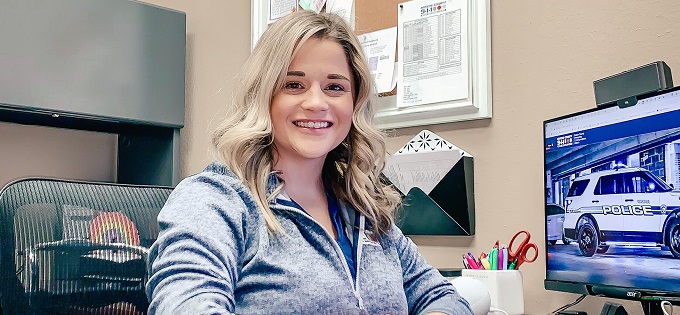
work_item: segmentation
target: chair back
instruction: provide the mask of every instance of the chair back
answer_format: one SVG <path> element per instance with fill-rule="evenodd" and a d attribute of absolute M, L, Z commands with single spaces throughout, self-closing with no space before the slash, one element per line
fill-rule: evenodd
<path fill-rule="evenodd" d="M 156 239 L 160 230 L 156 218 L 171 192 L 172 187 L 147 186 L 32 178 L 19 180 L 9 184 L 0 191 L 0 302 L 1 314 L 145 314 L 148 304 L 144 291 L 147 275 L 146 264 L 148 249 Z"/>

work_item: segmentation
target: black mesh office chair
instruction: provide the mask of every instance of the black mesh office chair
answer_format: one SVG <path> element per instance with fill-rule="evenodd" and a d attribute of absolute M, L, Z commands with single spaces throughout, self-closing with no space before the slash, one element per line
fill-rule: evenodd
<path fill-rule="evenodd" d="M 159 230 L 156 218 L 173 188 L 168 187 L 144 186 L 83 182 L 48 179 L 24 179 L 9 184 L 0 191 L 0 306 L 3 314 L 145 314 L 148 306 L 144 291 L 147 275 L 145 263 L 149 246 L 156 240 Z"/>

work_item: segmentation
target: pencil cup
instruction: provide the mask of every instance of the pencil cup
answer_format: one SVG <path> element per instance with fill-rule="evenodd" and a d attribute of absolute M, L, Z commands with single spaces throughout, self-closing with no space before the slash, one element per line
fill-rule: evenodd
<path fill-rule="evenodd" d="M 503 310 L 511 315 L 516 314 L 524 314 L 523 284 L 522 273 L 518 270 L 486 270 L 462 269 L 462 276 L 475 278 L 485 284 L 488 288 L 491 300 L 491 307 Z"/>

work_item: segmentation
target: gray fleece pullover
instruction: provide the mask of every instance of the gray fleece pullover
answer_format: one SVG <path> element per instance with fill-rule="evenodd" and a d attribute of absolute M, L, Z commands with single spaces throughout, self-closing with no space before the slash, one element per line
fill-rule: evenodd
<path fill-rule="evenodd" d="M 302 210 L 282 205 L 276 201 L 286 196 L 279 195 L 270 205 L 287 235 L 273 235 L 268 232 L 262 213 L 257 207 L 252 194 L 234 174 L 221 164 L 212 163 L 203 172 L 183 180 L 172 193 L 158 217 L 161 229 L 160 235 L 151 248 L 149 260 L 150 277 L 146 290 L 150 303 L 149 314 L 422 314 L 437 311 L 449 314 L 472 314 L 469 305 L 455 290 L 453 286 L 420 256 L 415 245 L 394 225 L 385 237 L 375 240 L 365 228 L 365 219 L 346 204 L 339 202 L 348 237 L 357 229 L 360 235 L 352 246 L 356 253 L 357 274 L 353 279 L 339 245 L 326 230 Z M 276 186 L 277 179 L 272 175 L 268 188 L 270 194 Z"/>

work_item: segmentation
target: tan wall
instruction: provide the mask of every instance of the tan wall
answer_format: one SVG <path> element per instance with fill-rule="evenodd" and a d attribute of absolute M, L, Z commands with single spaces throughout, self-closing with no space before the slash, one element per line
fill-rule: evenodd
<path fill-rule="evenodd" d="M 17 179 L 28 177 L 47 177 L 99 181 L 113 181 L 115 177 L 115 152 L 117 137 L 109 134 L 79 131 L 55 128 L 30 126 L 0 122 L 0 189 L 6 184 Z"/>
<path fill-rule="evenodd" d="M 208 155 L 210 131 L 219 120 L 230 100 L 235 76 L 250 52 L 250 0 L 203 0 L 197 1 L 175 0 L 146 0 L 145 2 L 185 12 L 187 21 L 186 93 L 185 127 L 181 132 L 181 147 L 180 156 L 182 177 L 201 171 L 211 160 Z"/>
<path fill-rule="evenodd" d="M 594 107 L 592 81 L 625 70 L 658 60 L 665 60 L 672 69 L 680 70 L 680 5 L 671 0 L 649 1 L 492 1 L 493 119 L 423 127 L 432 130 L 475 156 L 475 181 L 477 216 L 477 234 L 472 238 L 440 237 L 415 239 L 426 258 L 437 267 L 461 267 L 460 258 L 462 253 L 487 251 L 497 238 L 507 243 L 514 232 L 521 228 L 530 230 L 536 239 L 543 238 L 542 120 Z M 207 154 L 209 131 L 229 101 L 234 77 L 250 49 L 250 0 L 207 0 L 195 1 L 173 0 L 146 0 L 151 3 L 187 12 L 187 53 L 186 126 L 182 131 L 181 159 L 182 177 L 200 171 L 210 160 Z M 545 263 L 542 255 L 538 262 L 523 266 L 526 314 L 544 314 L 574 300 L 578 295 L 543 290 Z M 0 124 L 0 158 L 5 154 L 7 137 L 18 137 L 39 147 L 49 147 L 51 142 L 70 142 L 76 133 L 56 134 L 44 131 L 28 139 L 22 132 L 35 127 Z M 388 142 L 392 152 L 419 132 L 421 127 L 397 130 L 397 136 Z M 589 297 L 575 308 L 598 314 L 605 299 Z M 35 166 L 24 156 L 0 161 L 1 165 L 32 170 Z M 69 165 L 70 154 L 61 153 L 57 156 L 43 153 L 43 160 L 64 159 L 59 165 Z M 628 312 L 641 313 L 638 303 L 627 303 Z M 101 168 L 112 167 L 111 158 L 100 157 Z M 110 143 L 110 139 L 100 139 L 95 135 L 87 141 Z M 99 176 L 95 168 L 82 176 L 91 177 Z M 91 156 L 87 154 L 78 158 L 78 162 L 91 160 Z M 50 173 L 50 166 L 40 172 Z"/>

